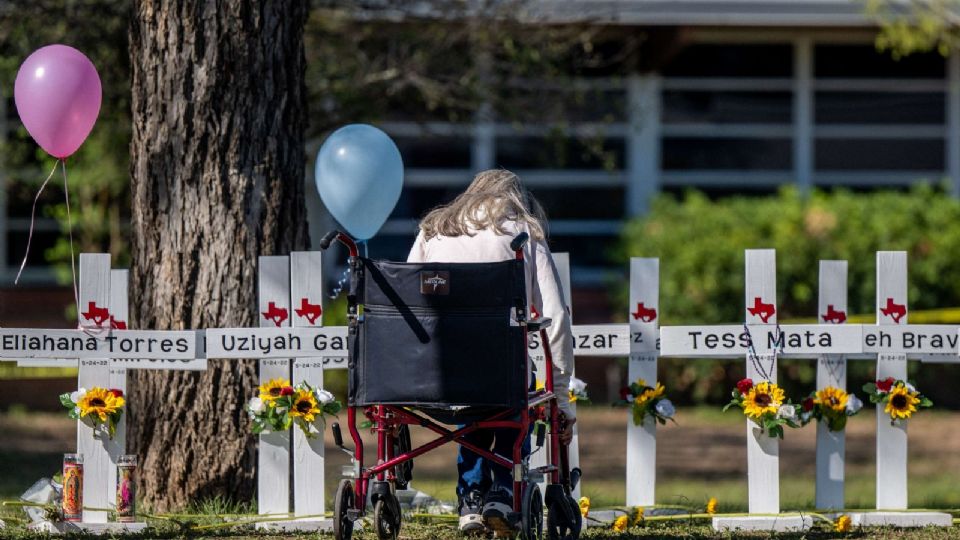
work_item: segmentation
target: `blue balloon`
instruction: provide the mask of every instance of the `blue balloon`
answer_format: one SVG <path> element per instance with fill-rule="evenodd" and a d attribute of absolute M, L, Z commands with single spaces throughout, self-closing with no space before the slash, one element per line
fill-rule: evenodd
<path fill-rule="evenodd" d="M 357 240 L 367 240 L 375 235 L 389 216 L 399 199 L 403 182 L 403 164 L 399 150 L 387 134 L 375 127 L 363 124 L 351 124 L 338 129 L 329 136 L 319 150 L 316 161 L 315 180 L 320 197 L 335 219 Z"/>

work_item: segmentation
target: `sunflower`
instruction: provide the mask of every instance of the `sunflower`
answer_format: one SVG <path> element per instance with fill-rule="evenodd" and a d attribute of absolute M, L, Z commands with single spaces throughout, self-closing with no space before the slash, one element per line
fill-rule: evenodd
<path fill-rule="evenodd" d="M 908 419 L 913 413 L 917 411 L 917 406 L 921 401 L 917 396 L 919 392 L 912 392 L 903 385 L 899 384 L 892 388 L 888 395 L 884 412 L 890 415 L 891 419 Z"/>
<path fill-rule="evenodd" d="M 849 394 L 843 390 L 835 387 L 830 386 L 816 392 L 815 396 L 814 403 L 835 412 L 845 412 Z"/>
<path fill-rule="evenodd" d="M 621 515 L 614 521 L 613 526 L 613 530 L 617 532 L 623 532 L 627 529 L 629 522 L 629 518 L 625 515 Z"/>
<path fill-rule="evenodd" d="M 852 529 L 852 522 L 851 517 L 845 514 L 838 517 L 834 524 L 834 528 L 835 532 L 839 532 L 843 533 L 848 532 Z"/>
<path fill-rule="evenodd" d="M 762 382 L 752 387 L 744 397 L 743 405 L 745 414 L 756 419 L 767 413 L 776 414 L 780 405 L 785 399 L 784 391 L 778 385 L 768 382 Z"/>
<path fill-rule="evenodd" d="M 315 394 L 308 389 L 302 389 L 297 391 L 293 398 L 293 404 L 289 412 L 291 417 L 300 417 L 307 422 L 313 422 L 316 415 L 322 412 L 317 402 Z"/>
<path fill-rule="evenodd" d="M 545 390 L 545 383 L 538 379 L 535 382 L 535 390 L 538 391 Z"/>
<path fill-rule="evenodd" d="M 278 378 L 276 379 L 272 379 L 259 387 L 259 396 L 263 402 L 272 407 L 275 400 L 281 397 L 281 393 L 284 387 L 290 387 L 290 381 Z"/>
<path fill-rule="evenodd" d="M 644 507 L 636 507 L 634 510 L 633 520 L 632 521 L 632 525 L 637 526 L 642 524 L 644 520 Z"/>
<path fill-rule="evenodd" d="M 582 517 L 587 517 L 589 513 L 590 505 L 590 499 L 585 496 L 579 499 L 578 504 Z"/>
<path fill-rule="evenodd" d="M 639 406 L 642 405 L 648 401 L 661 397 L 665 391 L 665 387 L 659 382 L 656 383 L 656 388 L 650 387 L 645 385 L 642 379 L 637 382 L 644 390 L 634 399 L 634 403 Z"/>
<path fill-rule="evenodd" d="M 706 505 L 706 510 L 705 508 L 707 514 L 716 514 L 718 506 L 718 501 L 716 497 L 711 497 L 708 501 Z"/>
<path fill-rule="evenodd" d="M 107 421 L 109 415 L 116 413 L 124 406 L 125 402 L 124 398 L 115 395 L 105 388 L 95 387 L 84 394 L 77 404 L 80 411 L 80 416 L 83 417 L 90 415 L 94 415 L 98 417 L 100 421 Z"/>

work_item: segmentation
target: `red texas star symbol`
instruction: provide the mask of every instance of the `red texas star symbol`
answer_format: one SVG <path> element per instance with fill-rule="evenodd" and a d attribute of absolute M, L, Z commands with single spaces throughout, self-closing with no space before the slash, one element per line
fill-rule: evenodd
<path fill-rule="evenodd" d="M 288 312 L 286 308 L 278 308 L 275 304 L 275 302 L 269 302 L 267 311 L 263 312 L 262 315 L 268 320 L 272 321 L 278 328 L 288 317 Z"/>
<path fill-rule="evenodd" d="M 826 314 L 822 315 L 823 322 L 828 322 L 836 324 L 844 323 L 846 319 L 846 311 L 839 311 L 835 310 L 833 305 L 829 303 Z"/>
<path fill-rule="evenodd" d="M 767 323 L 771 317 L 775 314 L 776 310 L 773 304 L 769 304 L 763 303 L 760 297 L 755 297 L 754 303 L 753 307 L 748 307 L 748 312 L 753 315 L 759 317 L 763 323 Z"/>
<path fill-rule="evenodd" d="M 111 319 L 111 317 L 107 308 L 97 307 L 96 302 L 89 302 L 87 311 L 80 313 L 87 321 L 93 321 L 97 326 L 101 326 L 105 322 Z"/>
<path fill-rule="evenodd" d="M 637 310 L 631 314 L 635 320 L 640 320 L 643 322 L 650 322 L 657 318 L 657 313 L 656 308 L 651 308 L 645 307 L 644 302 L 639 302 L 637 305 Z"/>
<path fill-rule="evenodd" d="M 317 319 L 322 315 L 322 308 L 320 304 L 310 304 L 307 298 L 301 298 L 301 308 L 295 309 L 295 313 L 299 316 L 307 319 L 311 324 L 315 324 Z"/>
<path fill-rule="evenodd" d="M 906 315 L 906 306 L 902 304 L 895 304 L 892 298 L 887 298 L 885 307 L 881 308 L 881 313 L 891 318 L 894 322 L 899 324 L 901 319 Z"/>

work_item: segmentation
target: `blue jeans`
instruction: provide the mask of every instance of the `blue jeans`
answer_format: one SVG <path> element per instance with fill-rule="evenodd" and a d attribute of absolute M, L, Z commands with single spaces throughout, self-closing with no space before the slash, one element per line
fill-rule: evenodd
<path fill-rule="evenodd" d="M 512 470 L 487 460 L 470 450 L 460 446 L 457 463 L 459 476 L 456 494 L 461 497 L 472 491 L 478 491 L 482 496 L 492 489 L 501 489 L 513 494 L 513 477 Z M 492 449 L 493 453 L 512 460 L 513 448 L 517 433 L 516 429 L 508 428 L 478 429 L 462 438 L 482 449 Z M 530 434 L 529 431 L 522 441 L 521 457 L 529 456 L 531 448 Z M 519 416 L 513 419 L 519 420 Z"/>

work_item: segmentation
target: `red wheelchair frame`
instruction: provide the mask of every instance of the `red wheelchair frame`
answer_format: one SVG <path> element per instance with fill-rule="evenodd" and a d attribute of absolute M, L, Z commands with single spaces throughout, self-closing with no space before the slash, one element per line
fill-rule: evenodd
<path fill-rule="evenodd" d="M 344 447 L 339 424 L 333 423 L 331 427 L 336 445 L 352 457 L 354 484 L 345 478 L 339 483 L 334 506 L 334 533 L 337 540 L 349 540 L 352 534 L 353 522 L 365 516 L 368 493 L 374 506 L 374 523 L 379 539 L 396 539 L 401 521 L 400 507 L 395 494 L 396 482 L 406 480 L 398 478 L 397 467 L 447 443 L 457 443 L 490 461 L 513 471 L 513 510 L 522 536 L 527 540 L 541 539 L 543 531 L 543 500 L 536 482 L 549 473 L 546 501 L 548 508 L 548 536 L 552 539 L 572 540 L 578 538 L 581 526 L 581 515 L 577 504 L 569 494 L 579 478 L 579 474 L 570 475 L 567 446 L 559 441 L 560 428 L 564 420 L 554 392 L 553 361 L 546 332 L 549 320 L 528 320 L 525 313 L 518 313 L 518 322 L 528 330 L 523 333 L 526 348 L 528 332 L 539 332 L 545 356 L 545 389 L 527 393 L 527 403 L 519 412 L 519 420 L 507 419 L 516 416 L 517 410 L 506 410 L 453 431 L 419 413 L 402 407 L 390 405 L 371 405 L 364 412 L 377 436 L 377 465 L 364 468 L 363 443 L 357 425 L 357 407 L 347 407 L 347 423 L 355 448 L 351 451 Z M 522 447 L 532 424 L 541 418 L 530 411 L 545 405 L 548 409 L 550 463 L 530 472 L 522 455 Z M 510 428 L 519 430 L 513 445 L 511 460 L 463 440 L 477 429 Z M 438 437 L 418 447 L 396 452 L 399 431 L 406 426 L 419 426 L 436 433 Z M 348 264 L 352 270 L 359 267 L 359 254 L 355 241 L 343 232 L 333 231 L 321 240 L 320 249 L 326 249 L 335 240 L 345 245 L 349 252 Z M 523 234 L 510 244 L 518 260 L 524 260 L 523 247 L 528 238 Z M 354 300 L 348 303 L 348 318 L 352 326 L 357 324 L 360 311 Z M 544 435 L 542 430 L 537 432 L 536 446 L 542 447 Z"/>

